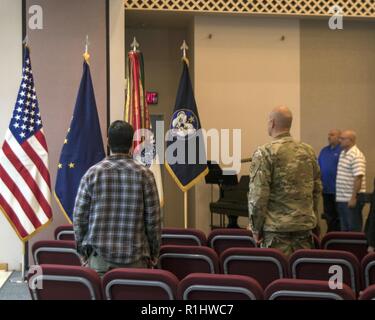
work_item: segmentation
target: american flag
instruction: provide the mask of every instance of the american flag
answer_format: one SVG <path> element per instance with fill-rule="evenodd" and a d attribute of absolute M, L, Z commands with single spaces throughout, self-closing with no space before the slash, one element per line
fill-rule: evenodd
<path fill-rule="evenodd" d="M 25 51 L 22 80 L 14 110 L 0 153 L 0 207 L 20 238 L 24 242 L 50 221 L 52 217 L 51 200 L 51 188 L 48 164 L 48 151 L 40 114 L 31 65 L 29 48 L 25 47 Z"/>

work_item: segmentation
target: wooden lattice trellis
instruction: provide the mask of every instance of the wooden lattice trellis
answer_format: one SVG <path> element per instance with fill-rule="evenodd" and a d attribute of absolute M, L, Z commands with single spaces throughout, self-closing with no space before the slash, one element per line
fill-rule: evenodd
<path fill-rule="evenodd" d="M 331 7 L 338 5 L 342 10 L 343 15 L 349 17 L 375 18 L 375 0 L 278 0 L 124 0 L 125 4 L 125 9 L 130 10 L 146 10 L 196 12 L 229 13 L 269 14 L 307 16 L 326 16 L 331 15 L 329 11 Z"/>

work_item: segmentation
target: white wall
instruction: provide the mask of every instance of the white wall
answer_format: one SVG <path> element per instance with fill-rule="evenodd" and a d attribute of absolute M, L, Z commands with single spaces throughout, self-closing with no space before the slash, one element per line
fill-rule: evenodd
<path fill-rule="evenodd" d="M 290 107 L 294 115 L 294 121 L 292 133 L 296 139 L 300 139 L 300 32 L 299 19 L 269 19 L 249 17 L 239 17 L 199 16 L 195 18 L 194 43 L 195 69 L 195 93 L 202 126 L 206 129 L 242 129 L 242 158 L 250 158 L 256 146 L 270 141 L 267 132 L 267 118 L 270 111 L 282 103 Z M 195 215 L 196 227 L 209 232 L 209 217 L 210 187 L 201 182 L 196 188 L 196 206 Z M 248 175 L 249 164 L 243 164 L 241 170 L 241 175 Z M 248 224 L 248 219 L 244 219 L 244 223 Z M 284 35 L 285 41 L 281 40 Z"/>
<path fill-rule="evenodd" d="M 375 114 L 374 102 L 375 98 L 375 61 L 374 57 L 375 49 L 375 21 L 346 21 L 344 29 L 337 32 L 328 29 L 327 24 L 319 20 L 301 21 L 301 112 L 302 138 L 313 146 L 318 153 L 327 143 L 327 134 L 330 129 L 336 127 L 341 129 L 350 128 L 356 131 L 358 146 L 366 157 L 367 165 L 367 192 L 373 192 L 373 180 L 375 176 L 375 153 L 373 133 Z"/>
<path fill-rule="evenodd" d="M 66 126 L 64 123 L 63 134 L 55 132 L 59 130 L 48 130 L 48 125 L 56 120 L 50 106 L 57 108 L 54 103 L 48 103 L 51 92 L 66 95 L 62 98 L 57 100 L 63 101 L 69 108 L 73 108 L 76 97 L 76 93 L 81 75 L 82 62 L 81 53 L 83 49 L 82 40 L 85 34 L 90 34 L 92 57 L 92 71 L 97 97 L 98 108 L 106 112 L 105 102 L 106 88 L 105 65 L 104 61 L 105 57 L 105 20 L 104 0 L 96 0 L 96 6 L 91 6 L 92 10 L 96 10 L 92 22 L 93 28 L 82 32 L 82 36 L 77 35 L 88 23 L 83 24 L 79 17 L 75 21 L 71 14 L 70 30 L 59 28 L 62 17 L 61 12 L 68 10 L 69 6 L 63 2 L 56 1 L 51 3 L 40 0 L 29 0 L 26 5 L 36 4 L 43 5 L 45 26 L 43 31 L 29 31 L 31 45 L 33 45 L 33 67 L 37 77 L 38 95 L 42 105 L 50 107 L 44 109 L 42 113 L 48 134 L 50 153 L 50 167 L 51 173 L 55 172 L 54 168 L 60 152 L 61 145 L 60 143 L 65 135 Z M 8 126 L 20 83 L 22 67 L 22 0 L 0 0 L 0 35 L 1 47 L 7 50 L 0 50 L 0 68 L 2 76 L 0 80 L 0 143 L 2 141 Z M 124 22 L 125 16 L 122 0 L 110 0 L 110 19 L 111 99 L 111 120 L 122 119 L 124 104 L 125 54 L 124 49 L 125 37 Z M 8 263 L 10 269 L 19 269 L 23 254 L 22 243 L 15 234 L 3 215 L 0 215 L 0 263 Z M 44 48 L 51 46 L 60 53 L 65 50 L 55 47 L 60 44 L 56 42 L 56 34 L 59 38 L 62 46 L 69 46 L 66 50 L 73 51 L 69 57 L 64 53 L 65 63 L 57 64 L 68 70 L 67 74 L 70 78 L 62 86 L 50 83 L 50 75 L 44 65 L 46 60 L 52 53 Z M 30 244 L 41 239 L 53 239 L 53 229 L 58 225 L 67 222 L 58 209 L 54 208 L 54 223 L 31 240 Z M 75 3 L 77 11 L 85 7 L 85 0 L 81 0 L 80 3 Z M 94 31 L 99 21 L 98 12 L 100 6 L 100 24 L 102 28 L 95 33 Z M 68 95 L 65 91 L 68 82 L 74 87 Z M 106 132 L 105 120 L 102 124 L 102 132 Z M 71 112 L 66 110 L 64 116 L 71 117 Z M 58 136 L 52 144 L 53 135 Z M 59 31 L 64 32 L 64 36 L 59 35 Z M 53 58 L 60 56 L 52 54 Z M 98 58 L 102 59 L 96 63 Z M 59 117 L 58 122 L 62 122 Z"/>
<path fill-rule="evenodd" d="M 110 101 L 111 108 L 110 113 L 110 121 L 120 120 L 124 118 L 125 89 L 125 63 L 126 57 L 124 48 L 125 46 L 125 13 L 123 0 L 111 0 L 110 3 Z"/>
<path fill-rule="evenodd" d="M 22 66 L 22 0 L 0 0 L 0 39 L 1 43 L 0 58 L 0 68 L 1 72 L 0 83 L 0 144 L 1 146 L 7 129 L 9 124 L 12 111 L 16 100 L 21 78 Z M 10 270 L 20 269 L 20 264 L 22 260 L 22 243 L 18 238 L 3 214 L 0 213 L 0 263 L 8 263 Z"/>

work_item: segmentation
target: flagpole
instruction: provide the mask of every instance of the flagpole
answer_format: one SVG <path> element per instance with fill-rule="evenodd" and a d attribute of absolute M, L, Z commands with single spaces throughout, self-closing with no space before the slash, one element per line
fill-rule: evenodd
<path fill-rule="evenodd" d="M 21 277 L 19 278 L 14 278 L 10 280 L 11 283 L 20 284 L 22 284 L 26 282 L 25 274 L 26 262 L 27 257 L 26 256 L 26 245 L 28 244 L 27 240 L 26 242 L 22 241 L 22 251 L 21 270 Z"/>
<path fill-rule="evenodd" d="M 184 40 L 182 44 L 181 48 L 180 48 L 183 53 L 183 55 L 182 60 L 185 61 L 188 66 L 189 66 L 189 61 L 187 57 L 187 50 L 189 50 L 189 46 L 188 48 L 186 41 Z"/>
<path fill-rule="evenodd" d="M 184 228 L 187 229 L 188 227 L 188 192 L 186 191 L 184 191 Z"/>
<path fill-rule="evenodd" d="M 23 43 L 24 46 L 28 46 L 29 44 L 29 39 L 28 35 L 26 35 L 22 43 Z"/>
<path fill-rule="evenodd" d="M 133 52 L 137 52 L 139 48 L 140 45 L 139 44 L 136 39 L 136 37 L 134 37 L 131 46 Z"/>
<path fill-rule="evenodd" d="M 86 35 L 85 44 L 85 51 L 83 55 L 84 58 L 86 62 L 87 63 L 89 64 L 90 55 L 89 52 L 89 45 L 90 47 L 89 37 L 90 36 Z"/>
<path fill-rule="evenodd" d="M 23 243 L 22 261 L 21 268 L 22 266 L 21 275 L 21 283 L 25 282 L 26 278 L 25 277 L 25 271 L 27 267 L 28 269 L 29 263 L 29 242 L 27 241 L 21 243 Z M 27 33 L 24 40 L 24 46 L 27 47 L 29 46 L 29 37 Z"/>
<path fill-rule="evenodd" d="M 27 261 L 27 256 L 26 252 L 28 252 L 27 248 L 28 246 L 28 242 L 23 242 L 23 254 L 22 265 L 21 278 L 23 283 L 25 280 L 25 272 Z"/>
<path fill-rule="evenodd" d="M 21 269 L 21 278 L 16 278 L 10 279 L 11 284 L 12 283 L 19 284 L 23 284 L 25 281 L 25 270 L 28 258 L 28 249 L 26 253 L 26 246 L 28 246 L 28 241 L 22 241 L 22 250 Z M 24 47 L 28 47 L 29 43 L 29 37 L 26 33 L 24 40 L 23 39 L 22 43 Z M 22 61 L 24 61 L 24 50 L 23 53 Z"/>
<path fill-rule="evenodd" d="M 186 230 L 188 227 L 188 192 L 186 191 L 184 191 L 184 224 Z M 182 45 L 180 49 L 181 49 L 183 55 L 182 60 L 186 62 L 187 65 L 189 65 L 189 61 L 187 57 L 187 51 L 189 48 L 185 40 L 184 39 Z"/>

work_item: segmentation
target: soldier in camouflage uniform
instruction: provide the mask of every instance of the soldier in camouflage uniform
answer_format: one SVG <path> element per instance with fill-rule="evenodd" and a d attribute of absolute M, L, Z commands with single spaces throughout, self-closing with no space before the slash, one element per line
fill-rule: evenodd
<path fill-rule="evenodd" d="M 250 181 L 248 197 L 250 227 L 256 240 L 261 242 L 262 247 L 279 249 L 289 257 L 296 249 L 304 249 L 313 248 L 312 230 L 318 225 L 318 202 L 322 192 L 319 167 L 312 147 L 304 143 L 297 142 L 291 137 L 290 132 L 292 121 L 292 114 L 287 107 L 278 107 L 270 114 L 268 126 L 269 135 L 275 139 L 271 143 L 258 147 L 253 156 L 250 171 Z"/>

